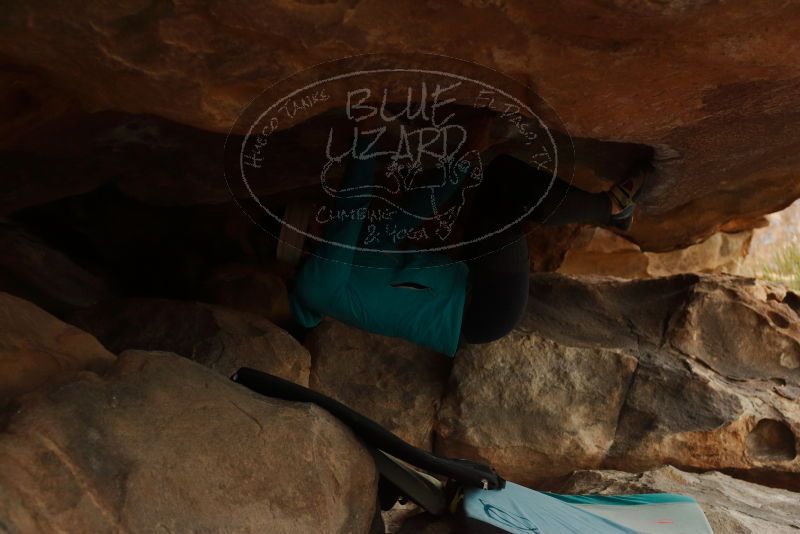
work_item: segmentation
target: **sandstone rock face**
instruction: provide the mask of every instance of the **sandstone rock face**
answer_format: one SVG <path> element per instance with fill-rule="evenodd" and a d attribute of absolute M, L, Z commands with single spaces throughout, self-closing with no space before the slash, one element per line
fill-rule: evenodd
<path fill-rule="evenodd" d="M 31 303 L 5 293 L 0 293 L 0 406 L 12 398 L 35 389 L 47 383 L 66 379 L 79 370 L 86 368 L 100 369 L 113 363 L 115 356 L 103 347 L 94 337 L 75 327 L 59 320 Z"/>
<path fill-rule="evenodd" d="M 681 249 L 665 253 L 647 253 L 649 262 L 648 273 L 652 276 L 665 276 L 689 272 L 737 274 L 741 272 L 741 264 L 748 254 L 752 236 L 752 231 L 742 231 L 733 233 L 719 232 L 697 244 Z"/>
<path fill-rule="evenodd" d="M 117 299 L 80 311 L 70 317 L 70 321 L 95 335 L 111 350 L 118 353 L 130 349 L 169 351 L 191 359 L 229 376 L 241 367 L 253 367 L 303 385 L 308 385 L 310 361 L 309 353 L 291 336 L 264 318 L 254 315 L 200 303 L 159 299 Z"/>
<path fill-rule="evenodd" d="M 674 318 L 667 335 L 670 344 L 676 349 L 708 366 L 717 373 L 735 380 L 767 380 L 800 387 L 800 301 L 797 294 L 787 290 L 782 286 L 757 282 L 752 280 L 727 277 L 702 280 L 692 288 L 685 306 Z"/>
<path fill-rule="evenodd" d="M 665 327 L 675 310 L 681 308 L 692 286 L 701 279 L 696 275 L 684 275 L 648 280 L 625 281 L 593 276 L 581 277 L 572 277 L 555 274 L 536 274 L 531 277 L 529 311 L 535 320 L 531 324 L 540 335 L 568 345 L 619 348 L 637 350 L 641 340 L 652 340 L 660 346 Z"/>
<path fill-rule="evenodd" d="M 428 450 L 432 449 L 432 433 L 450 367 L 449 359 L 428 349 L 422 348 L 404 340 L 368 333 L 332 320 L 326 320 L 310 333 L 306 341 L 312 360 L 310 387 L 334 398 L 380 423 L 406 441 Z"/>
<path fill-rule="evenodd" d="M 529 313 L 519 328 L 505 339 L 483 347 L 470 347 L 457 355 L 447 396 L 439 415 L 437 451 L 485 460 L 511 479 L 535 485 L 566 474 L 580 464 L 638 472 L 667 464 L 694 470 L 723 470 L 770 485 L 799 489 L 800 392 L 794 370 L 780 364 L 792 361 L 798 323 L 796 295 L 771 285 L 733 277 L 689 275 L 629 282 L 612 279 L 533 275 Z M 774 322 L 775 313 L 785 317 L 788 324 Z"/>
<path fill-rule="evenodd" d="M 447 395 L 439 414 L 437 451 L 451 457 L 476 458 L 487 461 L 500 472 L 518 481 L 534 481 L 587 466 L 597 467 L 601 464 L 613 442 L 617 418 L 636 366 L 636 358 L 622 353 L 600 349 L 567 347 L 532 334 L 529 317 L 512 334 L 495 343 L 467 348 L 457 354 Z"/>
<path fill-rule="evenodd" d="M 800 420 L 796 398 L 787 398 L 775 385 L 754 383 L 740 384 L 720 376 L 688 360 L 645 352 L 640 360 L 635 379 L 621 410 L 614 443 L 603 465 L 610 468 L 636 471 L 668 464 L 699 470 L 724 469 L 766 484 L 798 489 L 798 473 L 800 469 L 797 453 L 797 437 Z"/>
<path fill-rule="evenodd" d="M 699 474 L 686 473 L 671 467 L 664 467 L 655 470 L 637 474 L 614 471 L 579 471 L 572 475 L 557 491 L 570 494 L 597 493 L 604 495 L 665 492 L 680 493 L 693 496 L 698 500 L 715 532 L 742 534 L 794 534 L 800 526 L 800 494 L 762 486 L 735 479 L 718 472 Z"/>
<path fill-rule="evenodd" d="M 408 524 L 409 520 L 421 514 L 425 511 L 412 502 L 406 502 L 402 504 L 397 501 L 391 509 L 381 512 L 384 525 L 385 534 L 394 534 L 401 530 L 403 526 Z"/>
<path fill-rule="evenodd" d="M 649 278 L 684 273 L 727 273 L 736 274 L 740 271 L 742 262 L 747 255 L 752 233 L 748 231 L 733 233 L 719 232 L 701 242 L 676 251 L 659 253 L 642 251 L 640 247 L 617 234 L 605 229 L 587 227 L 580 230 L 579 234 L 569 246 L 563 257 L 563 261 L 553 269 L 565 274 L 617 276 L 625 278 Z"/>
<path fill-rule="evenodd" d="M 778 286 L 730 277 L 702 278 L 688 290 L 684 305 L 676 309 L 665 331 L 664 344 L 658 349 L 644 348 L 638 371 L 620 418 L 616 442 L 605 465 L 628 470 L 640 470 L 667 463 L 699 469 L 725 469 L 776 485 L 798 489 L 800 414 L 798 407 L 797 369 L 792 363 L 797 356 L 798 316 L 791 306 L 797 296 Z M 776 321 L 772 317 L 782 317 L 786 322 Z"/>
<path fill-rule="evenodd" d="M 698 240 L 734 219 L 749 220 L 784 207 L 800 195 L 798 117 L 800 113 L 796 35 L 800 22 L 800 9 L 793 4 L 759 6 L 756 18 L 751 4 L 673 2 L 666 6 L 626 2 L 596 4 L 573 0 L 565 4 L 541 5 L 520 0 L 415 6 L 386 1 L 287 5 L 276 2 L 251 6 L 228 0 L 210 6 L 130 3 L 109 5 L 95 0 L 67 7 L 53 0 L 35 5 L 18 0 L 6 5 L 6 30 L 0 40 L 0 51 L 11 66 L 39 72 L 64 94 L 76 96 L 88 110 L 105 109 L 152 114 L 208 130 L 226 131 L 243 107 L 264 88 L 301 69 L 326 61 L 369 51 L 433 51 L 487 65 L 529 84 L 561 114 L 572 136 L 637 143 L 657 148 L 659 175 L 647 195 L 644 209 L 632 235 L 646 250 L 666 250 Z M 432 21 L 448 20 L 449 31 L 419 32 L 419 17 Z M 463 47 L 464 36 L 482 36 L 475 47 Z"/>
<path fill-rule="evenodd" d="M 28 400 L 0 435 L 0 515 L 11 532 L 215 532 L 333 533 L 368 532 L 375 505 L 376 477 L 371 458 L 354 437 L 330 415 L 314 406 L 288 403 L 260 397 L 197 364 L 172 354 L 131 351 L 122 354 L 111 373 L 103 377 L 88 373 L 76 381 Z"/>
<path fill-rule="evenodd" d="M 636 244 L 613 232 L 599 228 L 585 227 L 580 229 L 563 256 L 563 261 L 552 270 L 571 275 L 587 275 L 616 276 L 624 278 L 648 278 L 649 259 Z"/>
<path fill-rule="evenodd" d="M 105 281 L 77 265 L 66 255 L 48 245 L 19 226 L 0 222 L 0 249 L 4 252 L 0 258 L 0 289 L 35 303 L 53 313 L 62 313 L 75 308 L 90 306 L 110 296 L 111 292 Z"/>

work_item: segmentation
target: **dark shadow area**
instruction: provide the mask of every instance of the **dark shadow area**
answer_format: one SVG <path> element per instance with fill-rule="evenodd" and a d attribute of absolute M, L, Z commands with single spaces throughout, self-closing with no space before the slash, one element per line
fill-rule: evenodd
<path fill-rule="evenodd" d="M 67 117 L 32 134 L 14 139 L 0 155 L 0 165 L 5 174 L 0 207 L 13 224 L 2 231 L 27 236 L 14 238 L 16 251 L 0 265 L 0 289 L 25 297 L 59 315 L 107 296 L 160 297 L 179 299 L 208 299 L 207 280 L 228 264 L 276 272 L 283 280 L 291 277 L 291 269 L 275 263 L 276 237 L 282 225 L 262 211 L 245 214 L 233 200 L 223 170 L 226 135 L 203 131 L 151 116 L 105 112 Z M 253 185 L 263 204 L 278 215 L 292 201 L 316 202 L 324 196 L 318 180 L 324 153 L 320 148 L 321 135 L 343 118 L 340 111 L 332 110 L 275 135 L 262 182 Z M 648 146 L 569 137 L 552 131 L 557 144 L 570 156 L 562 161 L 563 179 L 593 192 L 607 189 L 614 181 L 650 162 L 653 150 Z M 531 224 L 533 262 L 539 270 L 556 270 L 575 233 L 575 227 L 549 228 Z M 58 261 L 47 260 L 48 266 L 30 259 L 49 257 L 37 248 L 61 254 Z M 71 295 L 66 299 L 62 287 L 72 284 Z M 314 247 L 314 240 L 306 239 L 306 253 Z M 574 177 L 571 150 L 574 145 Z"/>

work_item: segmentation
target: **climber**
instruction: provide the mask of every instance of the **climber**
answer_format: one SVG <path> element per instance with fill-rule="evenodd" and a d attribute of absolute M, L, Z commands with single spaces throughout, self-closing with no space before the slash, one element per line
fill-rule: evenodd
<path fill-rule="evenodd" d="M 485 343 L 504 337 L 519 323 L 526 307 L 529 285 L 530 262 L 522 223 L 468 247 L 468 257 L 461 261 L 443 259 L 441 254 L 422 252 L 393 257 L 391 265 L 370 266 L 356 246 L 363 231 L 364 221 L 348 217 L 326 224 L 324 240 L 301 267 L 289 297 L 295 320 L 306 329 L 316 326 L 325 315 L 370 332 L 407 339 L 450 356 L 454 355 L 460 343 Z M 481 165 L 480 159 L 490 162 L 475 190 L 475 202 L 466 229 L 467 238 L 491 234 L 504 214 L 520 210 L 544 197 L 528 218 L 549 225 L 584 223 L 628 229 L 645 174 L 640 170 L 617 182 L 608 192 L 588 193 L 538 171 L 520 160 L 503 153 L 497 154 L 497 142 L 490 139 L 491 118 L 482 116 L 469 125 L 468 141 L 463 147 L 462 172 L 468 173 Z M 350 191 L 372 186 L 375 172 L 375 159 L 350 158 L 343 181 Z M 370 201 L 363 196 L 337 197 L 337 208 L 350 212 L 367 209 Z M 368 141 L 359 137 L 356 150 L 366 149 Z"/>

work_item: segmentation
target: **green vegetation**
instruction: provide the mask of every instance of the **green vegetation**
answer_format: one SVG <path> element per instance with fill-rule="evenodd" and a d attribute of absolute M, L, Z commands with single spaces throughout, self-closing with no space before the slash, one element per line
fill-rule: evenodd
<path fill-rule="evenodd" d="M 800 245 L 794 244 L 782 248 L 775 253 L 771 261 L 761 266 L 757 275 L 759 278 L 783 284 L 792 289 L 800 291 Z"/>

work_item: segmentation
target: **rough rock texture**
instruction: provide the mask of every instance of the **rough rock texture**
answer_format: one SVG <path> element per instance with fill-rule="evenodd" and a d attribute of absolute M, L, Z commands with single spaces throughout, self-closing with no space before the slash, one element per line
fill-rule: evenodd
<path fill-rule="evenodd" d="M 741 262 L 747 257 L 752 236 L 752 230 L 732 233 L 718 232 L 704 241 L 682 249 L 666 253 L 647 253 L 649 262 L 648 269 L 648 274 L 655 277 L 690 272 L 739 274 L 741 267 Z"/>
<path fill-rule="evenodd" d="M 666 463 L 700 469 L 726 469 L 766 483 L 800 489 L 800 458 L 798 454 L 800 427 L 798 375 L 798 330 L 797 295 L 778 286 L 732 277 L 703 277 L 690 287 L 683 305 L 675 310 L 665 330 L 664 343 L 657 349 L 643 345 L 639 368 L 620 417 L 616 442 L 605 465 L 628 470 L 642 470 Z"/>
<path fill-rule="evenodd" d="M 619 494 L 670 492 L 691 495 L 697 499 L 704 511 L 714 532 L 729 534 L 795 534 L 800 528 L 800 494 L 761 486 L 732 478 L 717 472 L 701 474 L 686 473 L 671 467 L 664 467 L 655 470 L 637 474 L 614 471 L 580 471 L 572 475 L 557 491 L 564 493 L 578 494 L 582 493 Z"/>
<path fill-rule="evenodd" d="M 594 276 L 576 277 L 544 273 L 531 276 L 529 312 L 535 319 L 532 325 L 540 335 L 568 345 L 621 348 L 637 350 L 642 339 L 660 344 L 668 321 L 674 311 L 682 308 L 691 287 L 702 278 L 696 275 L 680 275 L 649 280 L 626 281 Z"/>
<path fill-rule="evenodd" d="M 721 272 L 737 274 L 744 259 L 747 255 L 752 232 L 746 231 L 731 234 L 719 232 L 701 242 L 676 251 L 660 253 L 642 251 L 640 247 L 617 234 L 605 229 L 587 227 L 582 229 L 572 242 L 563 256 L 563 261 L 552 269 L 565 274 L 578 275 L 592 274 L 628 278 L 648 278 L 695 272 L 710 273 Z"/>
<path fill-rule="evenodd" d="M 104 280 L 81 267 L 60 251 L 54 249 L 16 224 L 0 222 L 0 249 L 3 253 L 0 257 L 0 289 L 35 303 L 51 312 L 60 314 L 72 309 L 93 305 L 111 295 L 111 291 Z"/>
<path fill-rule="evenodd" d="M 6 293 L 0 293 L 0 406 L 10 399 L 48 383 L 67 379 L 76 372 L 84 368 L 100 369 L 113 363 L 115 356 L 103 347 L 94 337 L 75 327 L 59 320 L 33 304 Z"/>
<path fill-rule="evenodd" d="M 450 367 L 450 360 L 442 355 L 400 339 L 368 333 L 332 320 L 326 320 L 310 333 L 306 341 L 312 360 L 310 387 L 331 396 L 350 407 L 375 420 L 408 442 L 428 450 L 432 449 L 432 432 Z"/>
<path fill-rule="evenodd" d="M 457 353 L 447 396 L 439 413 L 437 436 L 437 451 L 451 457 L 485 459 L 501 473 L 519 481 L 532 481 L 569 472 L 575 468 L 599 467 L 613 442 L 618 415 L 636 366 L 636 358 L 617 352 L 600 349 L 567 347 L 532 334 L 529 316 L 512 334 L 495 343 L 471 347 Z"/>
<path fill-rule="evenodd" d="M 291 336 L 262 317 L 201 303 L 158 299 L 117 299 L 77 312 L 70 317 L 70 321 L 92 333 L 111 350 L 117 353 L 130 349 L 170 351 L 191 359 L 229 376 L 241 367 L 252 367 L 304 385 L 308 384 L 310 357 L 307 351 Z"/>
<path fill-rule="evenodd" d="M 483 347 L 472 347 L 457 355 L 448 394 L 439 415 L 437 450 L 487 460 L 509 477 L 527 484 L 541 484 L 584 464 L 639 472 L 667 464 L 694 470 L 720 469 L 770 485 L 800 490 L 800 412 L 796 370 L 783 364 L 794 362 L 799 321 L 797 295 L 766 283 L 733 277 L 688 275 L 628 282 L 612 279 L 533 275 L 529 313 L 519 328 L 505 339 Z M 775 322 L 776 315 L 786 318 L 786 324 Z"/>
<path fill-rule="evenodd" d="M 376 475 L 371 458 L 349 431 L 323 410 L 310 405 L 292 404 L 260 397 L 197 364 L 172 354 L 130 351 L 121 355 L 111 373 L 102 377 L 87 372 L 76 381 L 26 401 L 0 434 L 0 516 L 11 532 L 215 532 L 334 533 L 367 532 L 375 506 Z"/>
<path fill-rule="evenodd" d="M 701 470 L 722 469 L 732 472 L 743 472 L 742 476 L 771 485 L 799 489 L 800 460 L 797 455 L 797 436 L 800 432 L 800 417 L 796 396 L 786 397 L 780 388 L 771 384 L 753 383 L 743 384 L 723 378 L 704 367 L 670 354 L 645 352 L 640 360 L 635 378 L 620 412 L 614 443 L 603 463 L 605 467 L 635 471 L 671 464 L 684 468 Z"/>
<path fill-rule="evenodd" d="M 265 87 L 301 69 L 328 60 L 365 52 L 426 50 L 456 56 L 490 66 L 529 84 L 560 113 L 570 133 L 580 137 L 638 143 L 658 148 L 658 172 L 633 235 L 645 249 L 668 249 L 695 241 L 735 219 L 745 224 L 762 214 L 782 208 L 800 195 L 798 133 L 800 69 L 796 36 L 800 23 L 800 6 L 790 3 L 757 6 L 746 3 L 626 2 L 601 3 L 583 0 L 554 4 L 512 0 L 497 2 L 428 3 L 423 6 L 385 1 L 285 4 L 278 2 L 247 5 L 231 0 L 202 4 L 84 2 L 77 7 L 49 0 L 34 4 L 18 0 L 7 4 L 0 50 L 12 70 L 32 72 L 28 93 L 57 108 L 73 96 L 46 99 L 48 83 L 67 95 L 75 95 L 86 108 L 153 114 L 204 129 L 226 131 L 242 108 Z M 449 21 L 446 31 L 420 31 L 419 20 Z M 14 117 L 14 125 L 38 124 L 41 112 L 31 105 L 30 116 Z M 462 46 L 467 35 L 478 45 Z"/>
<path fill-rule="evenodd" d="M 782 286 L 729 277 L 721 278 L 703 279 L 692 287 L 685 306 L 673 316 L 667 335 L 670 345 L 681 352 L 700 361 L 722 376 L 741 381 L 752 380 L 767 380 L 792 386 L 800 386 L 800 297 Z"/>

